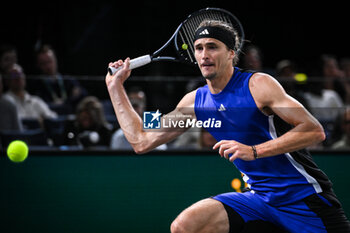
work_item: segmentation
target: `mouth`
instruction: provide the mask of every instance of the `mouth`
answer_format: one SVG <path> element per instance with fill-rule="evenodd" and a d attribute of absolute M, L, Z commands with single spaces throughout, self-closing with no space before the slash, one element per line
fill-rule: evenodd
<path fill-rule="evenodd" d="M 214 67 L 214 63 L 206 62 L 201 64 L 201 68 L 207 68 Z"/>

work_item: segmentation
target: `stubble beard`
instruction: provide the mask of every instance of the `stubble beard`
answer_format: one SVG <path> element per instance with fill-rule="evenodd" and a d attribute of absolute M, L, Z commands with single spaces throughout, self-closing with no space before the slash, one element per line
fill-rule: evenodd
<path fill-rule="evenodd" d="M 203 75 L 204 78 L 211 81 L 212 80 L 216 78 L 217 74 L 218 73 L 214 72 L 205 76 Z"/>

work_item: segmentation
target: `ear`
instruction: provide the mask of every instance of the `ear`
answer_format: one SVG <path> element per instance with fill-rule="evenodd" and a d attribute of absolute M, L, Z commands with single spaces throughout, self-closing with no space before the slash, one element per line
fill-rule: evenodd
<path fill-rule="evenodd" d="M 232 62 L 235 56 L 235 51 L 231 49 L 230 48 L 228 55 L 228 60 L 232 60 Z"/>
<path fill-rule="evenodd" d="M 231 49 L 230 48 L 229 58 L 233 60 L 235 55 L 235 51 Z"/>

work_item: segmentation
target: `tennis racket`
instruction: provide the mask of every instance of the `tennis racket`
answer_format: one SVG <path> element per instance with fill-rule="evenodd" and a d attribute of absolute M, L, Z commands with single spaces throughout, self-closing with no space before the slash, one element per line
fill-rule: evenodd
<path fill-rule="evenodd" d="M 174 61 L 186 63 L 196 65 L 197 63 L 194 54 L 194 50 L 193 41 L 195 34 L 196 30 L 202 21 L 207 20 L 213 20 L 224 21 L 235 29 L 238 34 L 240 45 L 236 53 L 240 53 L 243 44 L 244 38 L 244 31 L 242 25 L 238 19 L 231 13 L 223 9 L 217 8 L 206 8 L 195 12 L 188 16 L 178 27 L 174 33 L 168 41 L 159 49 L 152 54 L 149 54 L 135 58 L 130 60 L 130 69 L 134 69 L 145 65 L 155 61 Z M 166 48 L 171 44 L 175 45 L 174 46 L 176 51 L 176 56 L 160 56 L 159 54 Z M 109 67 L 108 72 L 112 75 L 122 67 L 117 68 Z"/>

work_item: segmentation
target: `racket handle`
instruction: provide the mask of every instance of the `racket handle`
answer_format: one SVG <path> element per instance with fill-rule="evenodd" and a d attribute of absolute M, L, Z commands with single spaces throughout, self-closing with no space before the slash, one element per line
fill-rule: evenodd
<path fill-rule="evenodd" d="M 131 70 L 145 65 L 151 62 L 151 56 L 149 55 L 144 55 L 130 60 L 130 67 L 129 67 Z M 116 72 L 122 68 L 122 67 L 117 68 L 117 69 L 113 67 L 108 67 L 108 71 L 110 75 L 112 75 L 116 73 Z"/>

